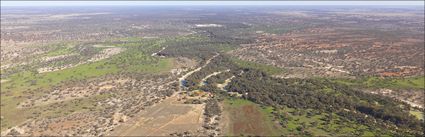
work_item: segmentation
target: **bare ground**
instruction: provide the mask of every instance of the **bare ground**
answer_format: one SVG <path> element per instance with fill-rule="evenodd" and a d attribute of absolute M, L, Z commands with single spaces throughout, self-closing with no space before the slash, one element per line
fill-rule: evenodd
<path fill-rule="evenodd" d="M 166 99 L 162 102 L 151 107 L 146 109 L 133 119 L 129 120 L 129 122 L 123 124 L 115 129 L 116 130 L 109 135 L 116 136 L 169 136 L 171 133 L 188 131 L 193 132 L 202 129 L 203 118 L 204 104 L 183 104 L 182 101 L 177 101 L 178 97 L 175 95 L 171 97 Z"/>

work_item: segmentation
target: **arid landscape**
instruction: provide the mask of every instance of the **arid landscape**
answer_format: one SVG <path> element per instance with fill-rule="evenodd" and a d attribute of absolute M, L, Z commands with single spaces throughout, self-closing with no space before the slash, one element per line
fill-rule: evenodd
<path fill-rule="evenodd" d="M 53 7 L 1 7 L 1 136 L 424 136 L 424 63 L 425 59 L 424 48 L 424 6 L 252 6 L 75 6 Z"/>

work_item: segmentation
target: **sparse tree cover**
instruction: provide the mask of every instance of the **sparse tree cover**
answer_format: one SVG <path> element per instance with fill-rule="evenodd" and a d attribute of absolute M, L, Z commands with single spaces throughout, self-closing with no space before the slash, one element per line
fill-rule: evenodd
<path fill-rule="evenodd" d="M 236 77 L 226 88 L 231 92 L 237 92 L 243 95 L 244 98 L 261 104 L 279 107 L 280 106 L 286 106 L 291 108 L 308 109 L 317 109 L 317 111 L 334 112 L 348 119 L 353 120 L 366 125 L 373 125 L 390 128 L 391 123 L 400 128 L 391 128 L 400 132 L 396 134 L 413 135 L 422 135 L 422 130 L 424 126 L 424 123 L 409 114 L 409 108 L 407 104 L 394 99 L 378 95 L 370 94 L 355 90 L 345 86 L 334 83 L 328 80 L 304 79 L 281 79 L 273 78 L 260 71 L 249 69 L 243 72 L 243 74 Z M 325 88 L 330 88 L 333 92 L 324 92 Z M 405 107 L 400 107 L 401 104 Z M 378 123 L 374 124 L 376 120 Z"/>
<path fill-rule="evenodd" d="M 219 104 L 218 106 L 218 101 L 215 99 L 209 99 L 206 101 L 205 114 L 206 115 L 209 117 L 211 117 L 215 115 L 219 115 L 221 114 L 221 110 Z"/>
<path fill-rule="evenodd" d="M 169 6 L 165 8 L 157 6 L 59 7 L 1 7 L 1 13 L 1 119 L 1 135 L 22 136 L 197 136 L 379 136 L 424 136 L 423 104 L 424 94 L 424 32 L 423 9 L 416 7 L 360 7 L 343 6 L 339 7 L 235 6 L 183 6 Z"/>

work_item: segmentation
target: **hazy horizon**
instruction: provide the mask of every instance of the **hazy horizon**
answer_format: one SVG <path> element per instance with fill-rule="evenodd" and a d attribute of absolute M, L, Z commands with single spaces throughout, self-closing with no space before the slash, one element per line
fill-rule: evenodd
<path fill-rule="evenodd" d="M 286 6 L 284 5 L 293 6 L 298 5 L 307 6 L 311 5 L 312 6 L 369 6 L 423 6 L 425 2 L 421 1 L 1 1 L 1 7 L 10 7 L 21 6 L 25 7 L 48 6 L 254 6 L 259 5 L 263 6 L 267 5 L 271 5 Z"/>

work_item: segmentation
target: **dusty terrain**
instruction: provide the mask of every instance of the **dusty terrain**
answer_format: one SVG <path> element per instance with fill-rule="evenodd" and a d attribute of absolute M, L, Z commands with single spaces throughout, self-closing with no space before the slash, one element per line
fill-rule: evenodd
<path fill-rule="evenodd" d="M 129 119 L 129 122 L 122 125 L 116 128 L 114 132 L 109 135 L 116 136 L 137 136 L 141 135 L 152 136 L 168 136 L 173 133 L 178 132 L 195 132 L 202 129 L 204 104 L 184 104 L 183 101 L 178 101 L 178 95 L 174 95 L 157 104 L 144 110 L 141 114 L 137 115 L 134 119 Z"/>
<path fill-rule="evenodd" d="M 423 116 L 424 26 L 422 7 L 390 8 L 339 7 L 335 8 L 322 7 L 290 8 L 283 6 L 257 7 L 169 7 L 165 8 L 145 7 L 112 6 L 107 8 L 101 7 L 65 7 L 61 8 L 47 7 L 1 7 L 1 13 L 1 119 L 1 136 L 199 136 L 256 135 L 263 136 L 295 135 L 304 136 L 324 135 L 371 136 L 375 135 L 402 136 L 420 136 L 421 121 L 417 117 Z M 333 131 L 333 127 L 344 127 L 344 133 Z"/>

